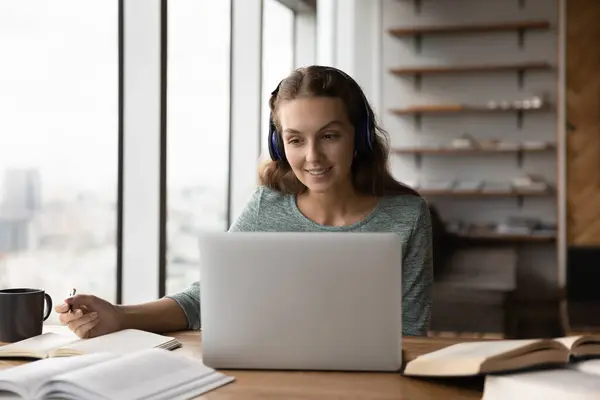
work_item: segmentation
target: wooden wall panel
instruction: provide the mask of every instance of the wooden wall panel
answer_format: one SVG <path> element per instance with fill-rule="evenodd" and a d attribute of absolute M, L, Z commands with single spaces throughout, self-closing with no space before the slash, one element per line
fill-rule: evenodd
<path fill-rule="evenodd" d="M 570 246 L 581 246 L 600 245 L 600 32 L 600 0 L 568 0 L 566 22 L 566 115 L 568 123 L 567 134 L 567 240 Z"/>

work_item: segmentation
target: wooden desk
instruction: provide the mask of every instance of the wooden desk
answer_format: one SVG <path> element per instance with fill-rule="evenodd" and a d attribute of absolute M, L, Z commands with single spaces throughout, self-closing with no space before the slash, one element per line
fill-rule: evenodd
<path fill-rule="evenodd" d="M 451 399 L 455 400 L 466 399 L 481 399 L 483 379 L 479 378 L 465 380 L 431 379 L 422 379 L 403 377 L 398 373 L 327 372 L 263 371 L 234 370 L 222 372 L 236 377 L 236 381 L 206 394 L 199 399 L 217 400 L 224 399 L 326 399 L 330 398 L 383 399 L 420 399 Z M 404 338 L 405 361 L 410 360 L 421 354 L 442 348 L 464 340 L 449 338 Z M 168 334 L 177 338 L 184 346 L 174 351 L 190 357 L 201 358 L 202 351 L 200 333 L 187 331 Z M 23 363 L 22 361 L 0 361 L 0 370 Z"/>

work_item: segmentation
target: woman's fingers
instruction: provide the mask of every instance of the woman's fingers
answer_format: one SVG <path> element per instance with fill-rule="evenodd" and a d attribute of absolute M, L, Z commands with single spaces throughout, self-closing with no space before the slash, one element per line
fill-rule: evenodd
<path fill-rule="evenodd" d="M 78 337 L 82 338 L 86 338 L 90 335 L 91 329 L 92 329 L 98 324 L 99 320 L 98 318 L 94 318 L 94 319 L 79 326 L 74 332 Z"/>
<path fill-rule="evenodd" d="M 59 319 L 61 323 L 65 325 L 80 318 L 84 315 L 82 310 L 78 309 L 76 310 L 71 311 L 73 312 L 62 313 L 60 314 Z"/>
<path fill-rule="evenodd" d="M 76 333 L 78 336 L 83 337 L 81 335 L 91 328 L 87 329 L 84 325 L 88 324 L 92 322 L 96 323 L 98 319 L 97 317 L 97 313 L 93 312 L 92 313 L 86 314 L 77 318 L 73 319 L 67 323 L 69 329 Z"/>

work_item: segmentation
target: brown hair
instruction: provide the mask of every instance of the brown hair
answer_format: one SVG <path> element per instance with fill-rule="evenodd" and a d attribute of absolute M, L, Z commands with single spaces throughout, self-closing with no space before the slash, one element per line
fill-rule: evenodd
<path fill-rule="evenodd" d="M 339 98 L 343 101 L 350 121 L 356 130 L 355 135 L 365 135 L 356 127 L 364 127 L 365 119 L 369 118 L 369 128 L 373 134 L 372 147 L 368 152 L 358 151 L 352 166 L 352 179 L 355 189 L 360 193 L 380 197 L 390 195 L 419 195 L 416 191 L 394 179 L 390 173 L 388 164 L 389 144 L 388 134 L 379 126 L 375 120 L 373 112 L 360 87 L 356 82 L 342 72 L 331 67 L 315 66 L 311 66 L 297 69 L 281 82 L 270 98 L 269 102 L 271 117 L 277 131 L 279 143 L 280 139 L 281 126 L 277 116 L 277 108 L 280 102 L 305 97 L 330 97 Z M 259 180 L 261 184 L 279 191 L 292 194 L 299 194 L 308 189 L 296 177 L 284 156 L 284 160 L 271 160 L 262 165 L 259 171 Z M 284 152 L 280 145 L 279 151 Z"/>

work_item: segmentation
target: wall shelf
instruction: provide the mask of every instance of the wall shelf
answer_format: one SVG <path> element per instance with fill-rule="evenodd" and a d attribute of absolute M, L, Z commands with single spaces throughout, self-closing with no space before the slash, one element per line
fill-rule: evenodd
<path fill-rule="evenodd" d="M 445 105 L 439 104 L 441 105 L 432 105 L 412 106 L 404 108 L 395 108 L 390 110 L 391 113 L 398 115 L 434 114 L 446 114 L 469 113 L 491 113 L 514 112 L 529 112 L 544 111 L 549 109 L 549 106 L 534 108 L 523 108 L 509 107 L 505 108 L 501 107 L 497 107 L 493 108 L 485 106 L 470 106 L 458 104 L 451 104 Z"/>
<path fill-rule="evenodd" d="M 392 153 L 399 154 L 424 155 L 454 155 L 458 156 L 467 155 L 494 154 L 519 153 L 541 153 L 555 150 L 555 144 L 549 144 L 544 147 L 534 148 L 453 148 L 398 148 L 392 149 Z"/>
<path fill-rule="evenodd" d="M 509 191 L 487 191 L 477 190 L 473 191 L 461 190 L 438 190 L 424 189 L 416 188 L 418 193 L 424 196 L 449 197 L 474 197 L 478 198 L 495 197 L 520 198 L 527 197 L 549 197 L 554 196 L 554 190 L 534 191 L 519 191 L 515 190 Z"/>
<path fill-rule="evenodd" d="M 497 234 L 491 233 L 489 234 L 457 234 L 456 236 L 461 239 L 471 242 L 486 243 L 496 243 L 500 244 L 507 243 L 552 243 L 556 241 L 556 237 L 549 235 L 521 235 Z"/>
<path fill-rule="evenodd" d="M 526 62 L 524 63 L 502 64 L 476 64 L 470 65 L 426 66 L 402 67 L 394 68 L 390 69 L 390 73 L 398 76 L 436 74 L 466 73 L 489 72 L 505 72 L 509 71 L 522 72 L 529 70 L 546 70 L 551 68 L 550 64 L 546 62 Z"/>
<path fill-rule="evenodd" d="M 524 20 L 513 22 L 489 23 L 454 25 L 442 25 L 420 26 L 396 28 L 389 29 L 388 33 L 397 37 L 402 37 L 429 34 L 459 34 L 482 33 L 504 32 L 534 30 L 546 30 L 550 28 L 550 23 L 546 20 Z"/>

